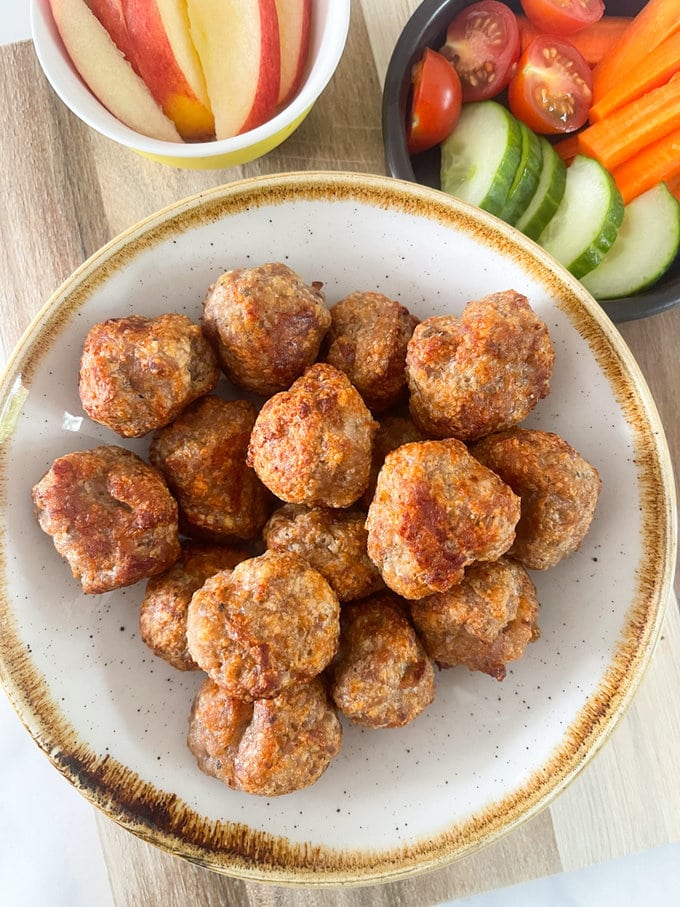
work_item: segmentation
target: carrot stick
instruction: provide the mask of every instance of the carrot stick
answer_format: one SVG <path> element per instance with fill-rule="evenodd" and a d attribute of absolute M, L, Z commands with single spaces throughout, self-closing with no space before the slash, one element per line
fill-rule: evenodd
<path fill-rule="evenodd" d="M 625 204 L 659 182 L 673 179 L 680 174 L 680 128 L 675 130 L 648 146 L 613 170 L 612 175 L 622 195 Z"/>
<path fill-rule="evenodd" d="M 593 72 L 593 99 L 595 104 L 620 82 L 631 78 L 636 68 L 649 53 L 680 28 L 680 0 L 649 0 L 625 31 L 619 40 L 595 68 Z"/>
<path fill-rule="evenodd" d="M 673 196 L 680 202 L 680 173 L 675 176 L 666 180 L 667 187 Z"/>
<path fill-rule="evenodd" d="M 581 152 L 579 138 L 581 133 L 575 133 L 566 136 L 553 144 L 553 148 L 560 156 L 566 164 L 570 164 L 574 157 Z"/>
<path fill-rule="evenodd" d="M 665 40 L 648 54 L 625 79 L 623 79 L 604 95 L 590 108 L 589 119 L 591 123 L 596 123 L 610 115 L 615 110 L 641 97 L 647 92 L 665 83 L 672 75 L 680 70 L 680 30 Z"/>
<path fill-rule="evenodd" d="M 577 138 L 581 153 L 597 159 L 605 168 L 611 171 L 644 148 L 680 126 L 680 72 L 666 84 L 651 90 L 640 98 L 618 109 L 608 117 L 582 131 Z"/>
<path fill-rule="evenodd" d="M 632 17 L 614 16 L 605 16 L 597 22 L 567 37 L 567 40 L 577 48 L 591 67 L 595 66 L 620 38 L 625 30 L 632 21 Z M 541 31 L 525 16 L 518 14 L 517 19 L 520 31 L 521 45 L 522 53 Z"/>

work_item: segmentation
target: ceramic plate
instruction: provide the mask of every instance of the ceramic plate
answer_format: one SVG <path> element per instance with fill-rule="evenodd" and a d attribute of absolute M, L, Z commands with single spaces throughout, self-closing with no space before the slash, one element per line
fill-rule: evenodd
<path fill-rule="evenodd" d="M 173 205 L 125 233 L 88 260 L 51 298 L 19 344 L 0 383 L 0 505 L 2 509 L 0 673 L 8 695 L 35 740 L 73 785 L 127 829 L 171 852 L 242 878 L 308 885 L 391 880 L 443 864 L 497 838 L 548 803 L 601 746 L 631 699 L 657 638 L 669 589 L 675 549 L 674 497 L 669 459 L 658 415 L 638 368 L 614 327 L 580 285 L 535 247 L 495 219 L 428 188 L 378 177 L 321 173 L 277 175 L 229 185 Z M 558 432 L 597 467 L 605 484 L 594 522 L 581 550 L 554 569 L 534 576 L 539 591 L 541 637 L 501 682 L 458 668 L 438 673 L 435 703 L 411 725 L 399 730 L 363 730 L 345 723 L 342 752 L 315 786 L 270 800 L 241 794 L 200 773 L 185 744 L 189 708 L 202 676 L 177 672 L 149 652 L 140 640 L 137 617 L 144 584 L 106 595 L 86 598 L 34 518 L 29 491 L 58 455 L 121 439 L 85 418 L 77 394 L 78 357 L 88 328 L 106 317 L 179 311 L 198 319 L 206 288 L 225 269 L 283 260 L 308 281 L 323 280 L 329 305 L 355 289 L 380 291 L 404 303 L 420 317 L 461 310 L 466 301 L 508 287 L 525 293 L 548 326 L 557 352 L 552 391 L 525 424 Z M 129 445 L 144 454 L 144 440 Z"/>

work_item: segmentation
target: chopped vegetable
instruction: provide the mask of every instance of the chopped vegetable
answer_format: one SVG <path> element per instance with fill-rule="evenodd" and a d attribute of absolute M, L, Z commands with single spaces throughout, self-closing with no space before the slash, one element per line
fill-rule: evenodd
<path fill-rule="evenodd" d="M 603 0 L 519 0 L 526 15 L 537 27 L 540 31 L 555 35 L 568 36 L 600 20 L 604 13 L 604 5 Z"/>
<path fill-rule="evenodd" d="M 580 152 L 579 139 L 579 132 L 574 134 L 565 136 L 564 138 L 554 144 L 553 147 L 565 163 L 570 164 L 574 157 Z"/>
<path fill-rule="evenodd" d="M 569 40 L 579 51 L 590 66 L 594 67 L 613 46 L 619 39 L 632 20 L 631 17 L 605 16 L 597 22 L 569 36 Z M 520 15 L 517 19 L 520 31 L 521 51 L 525 51 L 530 43 L 541 32 L 526 16 Z"/>
<path fill-rule="evenodd" d="M 680 126 L 680 72 L 667 83 L 648 92 L 638 99 L 618 109 L 608 117 L 587 128 L 578 135 L 577 142 L 580 152 L 595 158 L 611 171 L 647 146 Z"/>
<path fill-rule="evenodd" d="M 563 198 L 566 184 L 566 168 L 563 161 L 555 152 L 551 144 L 543 137 L 539 137 L 542 153 L 542 164 L 539 182 L 535 192 L 523 214 L 519 217 L 515 225 L 520 231 L 533 240 L 537 240 L 557 210 Z"/>
<path fill-rule="evenodd" d="M 508 87 L 508 101 L 512 113 L 537 133 L 556 134 L 575 131 L 585 123 L 592 98 L 591 85 L 591 70 L 579 52 L 566 39 L 541 33 L 521 56 L 517 70 Z"/>
<path fill-rule="evenodd" d="M 501 218 L 514 226 L 525 211 L 538 186 L 543 162 L 543 155 L 539 137 L 522 122 L 518 120 L 522 137 L 522 150 L 520 160 L 508 196 L 508 200 L 501 213 Z"/>
<path fill-rule="evenodd" d="M 589 111 L 589 119 L 591 123 L 596 123 L 610 115 L 619 108 L 642 97 L 645 93 L 663 84 L 680 69 L 680 29 L 646 55 L 632 70 L 594 104 Z"/>
<path fill-rule="evenodd" d="M 680 29 L 680 0 L 650 0 L 633 20 L 618 42 L 596 67 L 593 74 L 593 99 L 595 104 L 620 83 L 628 80 L 651 51 Z"/>
<path fill-rule="evenodd" d="M 645 148 L 613 170 L 613 176 L 624 200 L 627 203 L 660 182 L 673 179 L 680 174 L 680 129 L 676 129 Z"/>
<path fill-rule="evenodd" d="M 462 92 L 460 80 L 456 72 L 447 60 L 440 54 L 428 48 L 419 62 L 414 65 L 412 75 L 412 97 L 410 117 L 407 123 L 407 144 L 409 153 L 413 154 L 422 152 L 437 145 L 448 136 L 456 125 L 461 112 Z"/>
<path fill-rule="evenodd" d="M 481 0 L 462 10 L 452 21 L 447 31 L 446 42 L 441 51 L 457 71 L 462 85 L 464 102 L 477 101 L 493 98 L 505 88 L 511 77 L 520 54 L 519 28 L 514 13 L 506 6 L 496 0 Z"/>
<path fill-rule="evenodd" d="M 583 277 L 582 283 L 596 299 L 608 299 L 628 296 L 647 288 L 662 276 L 676 257 L 680 243 L 680 205 L 673 197 L 664 183 L 660 183 L 626 205 L 623 220 L 616 239 L 598 267 Z"/>

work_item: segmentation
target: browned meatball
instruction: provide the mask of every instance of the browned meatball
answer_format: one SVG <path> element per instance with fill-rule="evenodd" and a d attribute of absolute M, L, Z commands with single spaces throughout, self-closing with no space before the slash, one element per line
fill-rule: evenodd
<path fill-rule="evenodd" d="M 131 584 L 164 571 L 176 561 L 180 553 L 177 505 L 160 473 L 132 452 L 112 445 L 67 454 L 57 459 L 47 473 L 33 488 L 32 495 L 40 527 L 52 537 L 57 551 L 66 558 L 74 576 L 81 581 L 83 592 L 90 594 L 102 593 Z"/>
<path fill-rule="evenodd" d="M 337 597 L 321 574 L 293 555 L 267 551 L 263 555 L 243 561 L 232 570 L 213 575 L 193 596 L 188 610 L 187 633 L 189 651 L 195 662 L 231 695 L 246 700 L 272 697 L 291 684 L 306 681 L 319 674 L 335 654 L 339 636 L 339 603 Z"/>
<path fill-rule="evenodd" d="M 264 529 L 263 536 L 268 549 L 297 555 L 322 574 L 336 593 L 341 602 L 364 597 L 385 587 L 377 568 L 369 558 L 366 550 L 367 534 L 365 527 L 365 513 L 358 511 L 347 511 L 328 508 L 308 508 L 303 505 L 287 504 L 273 513 Z"/>
<path fill-rule="evenodd" d="M 188 607 L 193 593 L 202 586 L 209 577 L 220 571 L 233 568 L 238 563 L 247 558 L 248 554 L 236 548 L 213 545 L 203 545 L 190 542 L 183 544 L 179 560 L 168 570 L 148 581 L 140 613 L 140 627 L 142 640 L 157 655 L 179 670 L 196 670 L 198 666 L 188 652 L 186 630 Z"/>
<path fill-rule="evenodd" d="M 230 697 L 226 691 L 208 678 L 200 689 L 193 703 L 189 724 L 188 745 L 202 771 L 241 791 L 262 796 L 278 796 L 304 788 L 316 782 L 340 750 L 343 729 L 328 698 L 325 686 L 320 678 L 290 687 L 274 698 L 252 702 L 244 702 Z"/>
<path fill-rule="evenodd" d="M 414 424 L 411 419 L 401 416 L 382 416 L 378 421 L 378 427 L 373 442 L 369 480 L 366 490 L 358 502 L 359 506 L 368 509 L 375 492 L 378 475 L 387 454 L 403 444 L 418 441 L 426 440 L 426 436 Z"/>
<path fill-rule="evenodd" d="M 344 372 L 362 396 L 368 407 L 375 412 L 381 412 L 396 404 L 406 392 L 406 346 L 419 320 L 402 305 L 379 293 L 371 292 L 354 292 L 331 307 L 331 325 L 327 336 L 328 348 L 326 358 L 327 362 Z"/>
<path fill-rule="evenodd" d="M 217 541 L 224 541 L 252 539 L 259 534 L 272 509 L 272 497 L 250 467 L 246 465 L 247 448 L 257 412 L 249 401 L 227 401 L 212 395 L 193 403 L 170 425 L 155 433 L 150 449 L 150 461 L 163 472 L 179 504 L 181 527 L 187 534 Z"/>
<path fill-rule="evenodd" d="M 463 582 L 444 593 L 438 593 L 410 603 L 412 619 L 422 636 L 427 650 L 440 666 L 464 665 L 472 671 L 481 671 L 502 681 L 506 675 L 505 663 L 522 657 L 528 643 L 537 639 L 540 634 L 537 626 L 538 606 L 535 586 L 523 566 L 504 558 L 492 563 L 476 564 L 467 569 Z"/>
<path fill-rule="evenodd" d="M 369 556 L 378 566 L 386 583 L 392 590 L 409 599 L 417 599 L 436 591 L 445 591 L 462 580 L 465 567 L 477 560 L 496 560 L 511 546 L 520 510 L 519 498 L 491 471 L 482 466 L 470 455 L 462 442 L 452 439 L 405 444 L 388 454 L 378 477 L 377 487 L 367 518 Z"/>
<path fill-rule="evenodd" d="M 219 370 L 215 354 L 198 326 L 182 314 L 166 314 L 153 318 L 136 315 L 104 321 L 92 327 L 86 338 L 80 364 L 79 391 L 84 410 L 94 420 L 105 425 L 124 437 L 139 437 L 172 421 L 190 402 L 210 392 L 217 385 Z"/>
<path fill-rule="evenodd" d="M 471 451 L 476 458 L 501 477 L 521 498 L 521 515 L 510 554 L 528 568 L 543 570 L 553 566 L 579 547 L 592 522 L 601 487 L 598 471 L 564 440 L 554 433 L 518 428 L 489 436 L 472 447 Z"/>
<path fill-rule="evenodd" d="M 416 718 L 434 699 L 435 681 L 433 664 L 408 618 L 408 612 L 402 601 L 387 592 L 343 607 L 341 617 L 341 638 L 338 653 L 329 669 L 330 693 L 338 709 L 356 724 L 374 728 L 401 727 Z"/>
<path fill-rule="evenodd" d="M 235 384 L 261 395 L 270 395 L 285 389 L 314 362 L 331 320 L 330 312 L 325 308 L 321 284 L 306 285 L 298 274 L 282 263 L 269 263 L 259 267 L 231 270 L 222 275 L 209 289 L 204 304 L 202 322 L 205 332 L 217 350 L 222 369 Z"/>
<path fill-rule="evenodd" d="M 422 322 L 415 330 L 408 347 L 407 362 L 411 414 L 415 422 L 423 431 L 438 437 L 455 437 L 466 441 L 476 439 L 495 431 L 512 427 L 522 421 L 549 392 L 554 358 L 554 352 L 546 325 L 534 312 L 522 294 L 509 290 L 493 294 L 468 304 L 459 318 L 449 315 L 433 317 Z"/>
<path fill-rule="evenodd" d="M 367 486 L 370 468 L 372 439 L 377 426 L 359 394 L 343 373 L 327 364 L 316 363 L 285 392 L 279 393 L 265 402 L 256 420 L 249 446 L 248 461 L 264 484 L 284 502 L 347 508 L 359 498 Z"/>

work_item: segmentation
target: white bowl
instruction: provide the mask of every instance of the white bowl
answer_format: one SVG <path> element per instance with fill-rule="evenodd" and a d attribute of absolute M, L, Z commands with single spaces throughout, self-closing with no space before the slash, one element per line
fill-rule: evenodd
<path fill-rule="evenodd" d="M 173 853 L 229 874 L 279 884 L 324 885 L 392 880 L 443 864 L 493 840 L 545 806 L 571 780 L 606 739 L 632 698 L 659 633 L 674 568 L 676 538 L 674 484 L 662 427 L 640 371 L 616 329 L 580 284 L 520 234 L 477 209 L 423 186 L 369 175 L 309 173 L 265 177 L 224 186 L 168 208 L 116 238 L 77 270 L 45 305 L 16 349 L 0 384 L 0 677 L 15 708 L 40 747 L 79 790 L 127 829 Z M 34 519 L 30 489 L 60 454 L 122 439 L 84 416 L 77 390 L 79 358 L 85 334 L 96 321 L 134 312 L 151 315 L 174 309 L 198 319 L 205 290 L 224 269 L 282 260 L 309 281 L 322 280 L 329 305 L 353 290 L 380 290 L 422 317 L 461 309 L 466 301 L 507 287 L 525 293 L 550 330 L 557 356 L 551 391 L 525 424 L 559 433 L 598 468 L 604 485 L 592 527 L 579 551 L 549 571 L 532 574 L 539 590 L 541 636 L 500 682 L 461 667 L 438 673 L 435 703 L 406 728 L 371 731 L 345 723 L 342 751 L 315 786 L 272 800 L 235 792 L 199 771 L 185 744 L 190 703 L 202 676 L 175 671 L 143 646 L 137 624 L 143 584 L 98 597 L 86 596 Z M 128 444 L 144 456 L 148 441 Z"/>
<path fill-rule="evenodd" d="M 90 91 L 76 71 L 60 39 L 51 11 L 49 0 L 31 0 L 31 22 L 33 41 L 41 67 L 56 93 L 71 111 L 88 125 L 103 135 L 146 156 L 171 166 L 195 169 L 211 169 L 237 166 L 260 157 L 279 145 L 301 124 L 332 77 L 343 53 L 349 26 L 350 0 L 315 0 L 313 5 L 307 73 L 299 91 L 286 107 L 261 126 L 229 139 L 209 142 L 179 143 L 162 141 L 145 136 L 131 129 L 111 114 Z"/>

